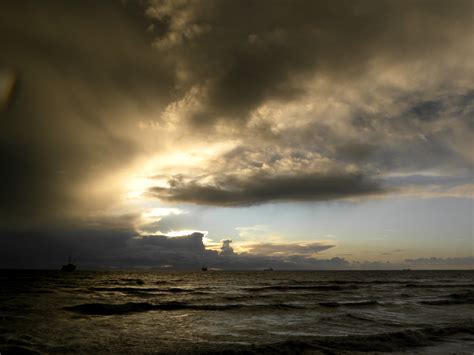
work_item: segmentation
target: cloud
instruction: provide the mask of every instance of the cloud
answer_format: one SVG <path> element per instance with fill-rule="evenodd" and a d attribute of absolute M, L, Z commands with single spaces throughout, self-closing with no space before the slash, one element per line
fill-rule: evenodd
<path fill-rule="evenodd" d="M 150 107 L 158 108 L 166 106 L 173 80 L 172 75 L 150 46 L 151 38 L 146 35 L 146 29 L 152 20 L 146 17 L 143 9 L 129 1 L 125 6 L 118 1 L 87 1 L 68 5 L 53 1 L 4 2 L 0 6 L 0 39 L 2 55 L 0 62 L 0 167 L 9 173 L 0 176 L 0 214 L 3 224 L 42 222 L 103 209 L 114 198 L 109 189 L 118 187 L 109 174 L 119 172 L 128 163 L 132 162 L 143 149 L 137 141 L 139 116 Z M 1 109 L 8 101 L 8 110 Z M 14 76 L 14 96 L 12 90 Z"/>
<path fill-rule="evenodd" d="M 221 255 L 233 255 L 234 253 L 233 247 L 231 246 L 232 240 L 228 239 L 227 239 L 220 241 L 222 242 L 221 251 Z"/>
<path fill-rule="evenodd" d="M 307 174 L 293 175 L 273 176 L 261 175 L 245 177 L 233 176 L 224 176 L 214 185 L 209 185 L 193 180 L 184 183 L 181 179 L 170 181 L 170 188 L 156 187 L 149 189 L 149 195 L 155 196 L 161 199 L 174 202 L 190 202 L 200 204 L 227 206 L 253 205 L 271 201 L 286 201 L 290 200 L 305 201 L 321 201 L 354 196 L 359 196 L 380 193 L 381 189 L 376 182 L 358 174 L 333 175 Z"/>
<path fill-rule="evenodd" d="M 39 231 L 35 230 L 0 230 L 0 268 L 25 268 L 58 269 L 71 254 L 80 269 L 112 268 L 125 269 L 158 269 L 163 268 L 196 270 L 205 265 L 211 268 L 230 270 L 251 270 L 271 268 L 282 270 L 332 270 L 401 269 L 405 268 L 422 269 L 468 269 L 474 267 L 474 260 L 472 256 L 452 258 L 430 258 L 410 259 L 400 262 L 383 262 L 349 261 L 341 257 L 321 258 L 318 253 L 335 246 L 316 242 L 310 243 L 255 243 L 246 245 L 247 251 L 238 253 L 233 250 L 229 238 L 222 241 L 221 252 L 207 248 L 203 241 L 205 234 L 198 232 L 173 236 L 161 235 L 139 236 L 124 224 L 120 227 L 113 221 L 105 219 L 94 223 L 82 224 L 71 229 L 64 228 Z M 126 219 L 131 223 L 136 216 L 122 216 L 121 220 Z"/>
<path fill-rule="evenodd" d="M 470 19 L 465 11 L 469 11 L 471 5 L 468 1 L 458 2 L 456 6 L 449 6 L 443 2 L 429 3 L 421 2 L 399 3 L 391 1 L 356 3 L 335 1 L 330 4 L 304 1 L 284 2 L 263 1 L 243 6 L 238 2 L 205 1 L 201 2 L 182 1 L 178 2 L 151 1 L 147 12 L 150 17 L 166 25 L 167 32 L 156 37 L 155 47 L 161 54 L 179 62 L 181 90 L 189 90 L 197 85 L 201 87 L 201 102 L 187 118 L 196 126 L 212 124 L 221 119 L 235 121 L 239 124 L 248 120 L 250 113 L 264 102 L 272 99 L 286 101 L 291 100 L 306 93 L 300 82 L 302 77 L 316 75 L 332 77 L 337 80 L 347 82 L 369 70 L 374 60 L 407 62 L 427 58 L 432 55 L 443 56 L 449 51 L 456 50 L 462 31 L 470 25 Z"/>
<path fill-rule="evenodd" d="M 334 245 L 331 245 L 319 243 L 309 243 L 305 244 L 289 243 L 281 243 L 277 244 L 271 243 L 261 243 L 257 244 L 246 244 L 245 248 L 248 252 L 252 254 L 274 256 L 297 255 L 306 255 L 310 256 L 317 253 L 334 247 Z"/>
<path fill-rule="evenodd" d="M 182 269 L 195 269 L 205 265 L 212 268 L 223 269 L 240 269 L 244 270 L 261 269 L 272 267 L 283 269 L 338 268 L 349 264 L 342 259 L 336 258 L 325 260 L 315 259 L 314 255 L 319 252 L 334 247 L 330 245 L 325 245 L 318 243 L 312 243 L 305 245 L 288 243 L 279 245 L 262 243 L 245 246 L 246 252 L 242 253 L 236 253 L 231 245 L 233 240 L 227 239 L 222 240 L 220 252 L 207 248 L 203 241 L 204 233 L 195 232 L 188 235 L 184 234 L 180 236 L 170 237 L 163 235 L 143 236 L 129 239 L 127 246 L 127 252 L 117 257 L 115 262 L 126 263 L 127 267 L 139 266 L 146 267 L 162 267 Z"/>
<path fill-rule="evenodd" d="M 292 255 L 276 256 L 278 247 L 254 243 L 256 254 L 239 255 L 228 243 L 223 254 L 206 249 L 195 235 L 171 238 L 167 231 L 199 229 L 196 214 L 181 215 L 180 203 L 223 207 L 252 206 L 271 202 L 322 201 L 399 195 L 472 197 L 474 92 L 472 30 L 472 1 L 375 1 L 244 1 L 99 1 L 86 0 L 75 4 L 47 1 L 21 0 L 0 3 L 0 168 L 0 232 L 6 265 L 16 265 L 16 258 L 27 264 L 49 260 L 56 265 L 70 249 L 78 249 L 86 265 L 191 267 L 203 263 L 224 268 L 263 268 L 273 265 L 283 268 L 342 268 L 355 266 L 344 259 L 319 260 L 309 255 L 319 247 L 285 246 Z M 140 211 L 162 206 L 149 215 Z M 135 238 L 138 226 L 143 238 Z"/>
<path fill-rule="evenodd" d="M 202 253 L 205 249 L 202 239 L 204 235 L 201 233 L 196 232 L 189 235 L 171 237 L 164 235 L 141 236 L 134 239 L 133 243 L 143 244 L 151 247 L 155 247 L 161 249 L 181 250 L 188 251 L 195 253 Z"/>
<path fill-rule="evenodd" d="M 404 263 L 412 267 L 417 268 L 421 268 L 428 269 L 426 268 L 439 269 L 448 269 L 467 268 L 474 269 L 474 256 L 469 256 L 467 257 L 441 258 L 436 257 L 426 258 L 408 259 L 404 260 Z"/>
<path fill-rule="evenodd" d="M 468 35 L 473 25 L 464 10 L 470 11 L 471 4 L 462 1 L 452 8 L 440 2 L 397 3 L 390 1 L 362 3 L 335 2 L 331 4 L 300 2 L 262 2 L 258 5 L 241 6 L 217 1 L 172 3 L 151 1 L 147 13 L 152 19 L 168 24 L 166 33 L 155 38 L 155 50 L 177 63 L 177 80 L 181 96 L 168 106 L 164 117 L 190 132 L 198 141 L 231 140 L 236 142 L 235 148 L 207 159 L 193 169 L 182 168 L 175 176 L 168 175 L 169 186 L 159 185 L 146 194 L 167 201 L 222 206 L 258 204 L 278 200 L 327 200 L 389 191 L 391 185 L 378 179 L 395 172 L 432 172 L 454 176 L 472 176 L 472 125 L 470 118 L 473 112 L 472 76 L 466 75 L 474 69 L 464 55 L 472 52 Z M 325 177 L 334 179 L 334 186 L 347 175 L 347 181 L 343 190 L 329 184 L 326 191 L 315 192 L 311 182 L 293 183 L 293 177 L 318 181 L 323 191 Z M 444 191 L 430 191 L 432 195 L 445 195 Z M 246 26 L 235 18 L 247 18 Z"/>
<path fill-rule="evenodd" d="M 171 201 L 224 205 L 249 205 L 278 200 L 323 200 L 365 195 L 384 191 L 377 178 L 391 172 L 429 170 L 452 175 L 470 175 L 472 170 L 472 134 L 473 92 L 471 35 L 471 1 L 457 1 L 455 7 L 442 2 L 355 2 L 335 1 L 330 4 L 304 1 L 284 2 L 263 1 L 243 6 L 238 2 L 206 1 L 151 1 L 147 2 L 85 1 L 71 7 L 54 1 L 27 1 L 2 3 L 0 14 L 0 37 L 4 54 L 0 60 L 0 99 L 2 107 L 0 138 L 0 165 L 9 171 L 0 178 L 0 214 L 11 225 L 35 220 L 44 224 L 109 208 L 124 200 L 125 178 L 158 158 L 175 164 L 158 165 L 144 177 L 155 189 L 148 195 Z M 155 175 L 175 181 L 172 175 L 181 175 L 188 179 L 168 188 L 156 184 Z M 231 141 L 235 149 L 223 152 L 208 148 Z M 191 158 L 174 159 L 176 152 L 195 148 Z M 184 163 L 194 157 L 194 164 Z"/>
<path fill-rule="evenodd" d="M 399 270 L 408 268 L 422 270 L 434 270 L 474 269 L 474 257 L 470 256 L 465 257 L 440 258 L 438 257 L 425 258 L 407 259 L 400 262 L 394 262 L 358 261 L 352 262 L 350 268 L 356 270 Z"/>

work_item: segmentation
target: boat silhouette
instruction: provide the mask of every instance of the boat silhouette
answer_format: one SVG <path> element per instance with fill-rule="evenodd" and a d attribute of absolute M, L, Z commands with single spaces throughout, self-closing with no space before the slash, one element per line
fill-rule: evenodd
<path fill-rule="evenodd" d="M 71 272 L 75 271 L 76 267 L 76 265 L 72 263 L 71 258 L 71 256 L 69 256 L 68 264 L 62 265 L 61 271 Z"/>

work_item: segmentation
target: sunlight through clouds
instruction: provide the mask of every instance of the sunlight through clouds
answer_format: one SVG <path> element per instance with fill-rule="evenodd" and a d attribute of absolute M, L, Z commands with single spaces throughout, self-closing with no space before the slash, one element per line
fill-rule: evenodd
<path fill-rule="evenodd" d="M 472 217 L 474 152 L 474 62 L 472 1 L 343 1 L 278 1 L 256 0 L 248 2 L 215 0 L 83 1 L 75 3 L 25 0 L 0 2 L 0 167 L 0 252 L 0 260 L 36 260 L 35 249 L 16 249 L 18 235 L 32 236 L 31 244 L 50 246 L 37 260 L 49 260 L 49 256 L 71 252 L 83 237 L 90 249 L 83 252 L 100 265 L 107 250 L 125 265 L 198 265 L 205 256 L 222 268 L 261 267 L 278 255 L 279 265 L 305 268 L 349 266 L 348 261 L 398 261 L 404 258 L 466 258 L 472 254 Z M 326 264 L 316 257 L 317 253 L 339 258 Z M 391 227 L 397 232 L 372 244 Z M 127 255 L 137 255 L 132 262 Z"/>

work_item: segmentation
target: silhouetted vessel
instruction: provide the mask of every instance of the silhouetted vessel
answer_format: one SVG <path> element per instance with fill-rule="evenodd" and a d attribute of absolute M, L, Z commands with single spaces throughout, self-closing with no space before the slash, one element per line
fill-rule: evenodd
<path fill-rule="evenodd" d="M 207 271 L 207 269 L 208 271 L 207 266 L 204 266 L 200 269 L 203 271 Z"/>
<path fill-rule="evenodd" d="M 61 271 L 71 272 L 75 271 L 76 267 L 76 265 L 72 263 L 70 255 L 69 257 L 68 264 L 64 265 L 62 265 Z"/>

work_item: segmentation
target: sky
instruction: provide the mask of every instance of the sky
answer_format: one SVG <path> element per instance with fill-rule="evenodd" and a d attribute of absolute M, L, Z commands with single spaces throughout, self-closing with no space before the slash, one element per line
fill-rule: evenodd
<path fill-rule="evenodd" d="M 447 269 L 474 267 L 474 169 L 474 41 L 473 2 L 468 0 L 359 1 L 239 0 L 59 1 L 7 0 L 0 3 L 0 268 L 58 268 L 71 254 L 80 268 L 114 268 L 193 269 L 203 265 L 217 269 L 395 269 L 404 268 Z"/>

